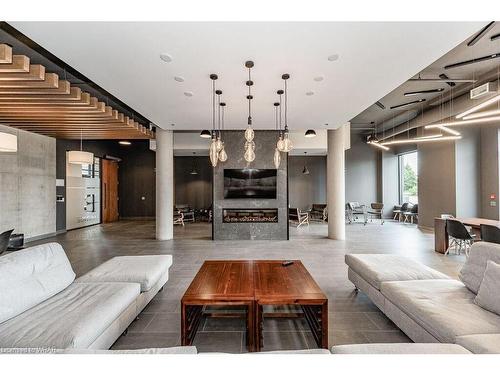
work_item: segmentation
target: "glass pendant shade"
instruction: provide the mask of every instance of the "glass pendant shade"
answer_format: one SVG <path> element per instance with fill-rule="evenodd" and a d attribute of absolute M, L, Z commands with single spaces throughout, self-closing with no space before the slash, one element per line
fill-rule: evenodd
<path fill-rule="evenodd" d="M 274 164 L 276 169 L 280 169 L 279 168 L 281 161 L 281 154 L 277 147 L 276 149 L 275 147 L 274 159 L 273 157 Z"/>
<path fill-rule="evenodd" d="M 252 142 L 254 138 L 254 131 L 249 125 L 245 131 L 245 138 L 247 142 Z"/>
<path fill-rule="evenodd" d="M 226 161 L 228 157 L 224 147 L 224 145 L 222 145 L 222 148 L 218 155 L 219 159 L 221 162 L 225 162 Z"/>
<path fill-rule="evenodd" d="M 3 133 L 5 132 L 0 132 L 0 152 L 17 152 L 17 136 L 13 134 Z"/>
<path fill-rule="evenodd" d="M 290 138 L 289 137 L 288 133 L 285 133 L 283 141 L 283 152 L 287 152 L 287 153 L 291 151 L 293 147 L 293 144 Z"/>
<path fill-rule="evenodd" d="M 252 147 L 247 147 L 245 152 L 244 155 L 245 161 L 249 162 L 249 163 L 254 161 L 255 159 L 255 153 Z"/>
<path fill-rule="evenodd" d="M 276 145 L 276 148 L 279 150 L 277 151 L 283 152 L 284 150 L 284 144 L 282 136 L 280 135 Z"/>
<path fill-rule="evenodd" d="M 217 152 L 220 152 L 223 148 L 223 143 L 220 138 L 220 137 L 221 136 L 217 137 L 216 142 L 216 146 Z"/>
<path fill-rule="evenodd" d="M 210 145 L 209 152 L 210 160 L 213 167 L 215 167 L 217 166 L 218 158 L 218 153 L 217 148 L 216 141 L 217 140 L 213 139 Z"/>
<path fill-rule="evenodd" d="M 78 164 L 82 165 L 89 164 L 93 164 L 94 160 L 94 156 L 93 153 L 81 151 L 69 151 L 68 154 L 68 162 L 72 164 Z"/>

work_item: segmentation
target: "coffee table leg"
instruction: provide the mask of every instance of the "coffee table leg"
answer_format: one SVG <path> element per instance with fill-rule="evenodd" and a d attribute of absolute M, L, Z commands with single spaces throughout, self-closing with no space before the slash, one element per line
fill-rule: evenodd
<path fill-rule="evenodd" d="M 322 319 L 322 348 L 325 349 L 329 349 L 328 344 L 328 302 L 324 302 L 321 309 Z"/>
<path fill-rule="evenodd" d="M 263 326 L 263 306 L 256 302 L 255 307 L 255 350 L 260 352 L 263 346 L 263 338 L 262 334 Z"/>
<path fill-rule="evenodd" d="M 192 345 L 195 336 L 201 319 L 203 310 L 203 306 L 195 305 L 190 305 L 182 303 L 181 308 L 181 345 L 185 346 Z"/>
<path fill-rule="evenodd" d="M 256 347 L 255 340 L 256 336 L 255 331 L 256 325 L 255 308 L 255 304 L 251 301 L 247 306 L 247 340 L 248 352 L 252 352 L 256 351 Z"/>

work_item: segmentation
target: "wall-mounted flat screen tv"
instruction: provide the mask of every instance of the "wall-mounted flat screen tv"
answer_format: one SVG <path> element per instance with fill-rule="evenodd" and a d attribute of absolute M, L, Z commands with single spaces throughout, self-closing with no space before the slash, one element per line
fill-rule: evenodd
<path fill-rule="evenodd" d="M 251 198 L 260 199 L 276 199 L 277 171 L 276 169 L 224 169 L 224 199 L 247 199 Z"/>

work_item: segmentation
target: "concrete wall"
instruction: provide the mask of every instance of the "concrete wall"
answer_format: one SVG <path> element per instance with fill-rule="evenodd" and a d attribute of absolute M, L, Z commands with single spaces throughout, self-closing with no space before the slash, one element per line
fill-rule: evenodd
<path fill-rule="evenodd" d="M 497 220 L 499 219 L 499 202 L 498 198 L 499 192 L 499 131 L 497 127 L 484 126 L 481 130 L 480 138 L 481 142 L 480 162 L 481 166 L 481 196 L 480 200 L 481 204 L 481 216 L 488 219 Z M 495 206 L 491 206 L 490 201 L 490 194 L 496 194 Z"/>
<path fill-rule="evenodd" d="M 187 204 L 194 209 L 206 209 L 212 205 L 212 167 L 208 157 L 174 156 L 174 204 Z M 193 165 L 199 174 L 195 175 L 189 174 L 193 170 Z"/>
<path fill-rule="evenodd" d="M 353 136 L 351 140 L 351 148 L 346 151 L 345 158 L 345 180 L 346 202 L 354 201 L 369 205 L 370 203 L 377 202 L 379 198 L 378 188 L 379 184 L 379 161 L 378 150 L 371 146 L 366 144 L 362 138 Z"/>
<path fill-rule="evenodd" d="M 224 199 L 223 195 L 224 189 L 224 183 L 223 172 L 225 168 L 244 168 L 248 166 L 243 157 L 245 140 L 242 131 L 224 131 L 224 137 L 228 159 L 225 163 L 219 163 L 213 172 L 213 189 L 214 193 L 213 204 L 213 234 L 215 240 L 248 240 L 259 239 L 282 240 L 288 239 L 288 203 L 287 154 L 282 153 L 282 161 L 277 173 L 277 199 Z M 224 208 L 278 208 L 278 223 L 222 223 L 222 212 Z M 256 157 L 249 167 L 259 169 L 274 169 L 273 158 L 277 136 L 276 131 L 255 131 L 255 151 Z"/>
<path fill-rule="evenodd" d="M 288 176 L 289 182 L 289 197 L 290 207 L 296 207 L 303 210 L 310 209 L 312 204 L 316 203 L 321 204 L 326 203 L 326 156 L 289 156 Z M 310 175 L 304 175 L 302 172 L 305 164 L 310 172 Z"/>
<path fill-rule="evenodd" d="M 16 233 L 24 233 L 26 240 L 48 236 L 56 232 L 56 140 L 52 138 L 0 125 L 0 131 L 18 135 L 18 153 L 0 153 L 0 232 L 14 228 Z"/>
<path fill-rule="evenodd" d="M 481 148 L 480 131 L 478 128 L 468 128 L 461 130 L 463 138 L 455 142 L 456 198 L 456 213 L 457 217 L 477 217 L 481 216 L 481 169 L 480 152 Z"/>
<path fill-rule="evenodd" d="M 381 177 L 382 203 L 384 203 L 384 217 L 392 217 L 394 205 L 399 204 L 399 160 L 398 155 L 388 152 L 383 152 L 381 158 Z"/>
<path fill-rule="evenodd" d="M 444 213 L 456 215 L 456 198 L 455 147 L 454 142 L 443 142 L 441 143 L 423 143 L 418 146 L 418 189 L 419 211 L 419 226 L 426 228 L 431 228 L 434 224 L 434 217 Z"/>

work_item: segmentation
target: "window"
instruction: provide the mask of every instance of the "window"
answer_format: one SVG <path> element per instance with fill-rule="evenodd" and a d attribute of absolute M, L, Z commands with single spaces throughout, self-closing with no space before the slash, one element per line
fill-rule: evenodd
<path fill-rule="evenodd" d="M 412 152 L 400 155 L 399 156 L 399 184 L 400 204 L 407 202 L 414 204 L 418 204 L 418 159 L 417 152 Z"/>

